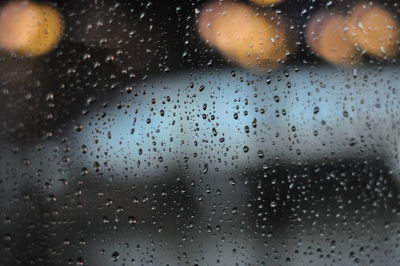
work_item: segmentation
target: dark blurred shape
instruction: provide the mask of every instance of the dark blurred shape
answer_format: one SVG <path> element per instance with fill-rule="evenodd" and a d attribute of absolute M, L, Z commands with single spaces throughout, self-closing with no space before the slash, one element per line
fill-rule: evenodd
<path fill-rule="evenodd" d="M 57 49 L 42 57 L 28 58 L 5 56 L 0 61 L 0 69 L 7 70 L 0 78 L 0 83 L 2 87 L 0 101 L 0 117 L 1 121 L 0 136 L 12 142 L 37 140 L 41 138 L 49 138 L 56 134 L 55 130 L 61 133 L 64 123 L 71 120 L 78 115 L 82 115 L 87 107 L 91 102 L 100 101 L 130 79 L 120 71 L 114 62 L 107 60 L 110 52 L 108 49 L 100 49 L 96 47 L 91 47 L 78 43 L 63 42 Z"/>

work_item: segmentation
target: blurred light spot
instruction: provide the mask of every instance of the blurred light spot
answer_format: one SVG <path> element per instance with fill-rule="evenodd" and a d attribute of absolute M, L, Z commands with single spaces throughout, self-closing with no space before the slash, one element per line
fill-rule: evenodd
<path fill-rule="evenodd" d="M 209 44 L 217 48 L 229 59 L 237 63 L 247 67 L 259 69 L 269 69 L 285 59 L 289 55 L 291 50 L 289 38 L 289 34 L 283 19 L 276 14 L 271 12 L 267 12 L 263 14 L 246 5 L 237 3 L 227 2 L 213 2 L 202 9 L 198 23 L 198 30 L 202 38 Z"/>
<path fill-rule="evenodd" d="M 10 52 L 16 52 L 24 55 L 35 56 L 45 54 L 56 46 L 60 39 L 62 34 L 63 24 L 62 19 L 58 11 L 51 7 L 46 5 L 41 5 L 25 1 L 18 1 L 9 3 L 0 9 L 0 48 Z"/>
<path fill-rule="evenodd" d="M 363 50 L 374 56 L 383 57 L 390 57 L 395 56 L 398 52 L 399 30 L 398 24 L 391 13 L 380 6 L 371 4 L 361 3 L 354 8 L 348 19 L 348 31 L 349 35 L 358 46 Z"/>
<path fill-rule="evenodd" d="M 255 4 L 262 6 L 268 6 L 278 4 L 283 2 L 286 0 L 251 0 L 251 2 L 253 2 Z"/>
<path fill-rule="evenodd" d="M 348 65 L 356 63 L 361 60 L 361 56 L 356 47 L 348 36 L 346 30 L 346 18 L 340 15 L 323 11 L 313 16 L 307 25 L 306 32 L 306 40 L 312 50 L 327 61 L 335 64 L 344 65 Z"/>

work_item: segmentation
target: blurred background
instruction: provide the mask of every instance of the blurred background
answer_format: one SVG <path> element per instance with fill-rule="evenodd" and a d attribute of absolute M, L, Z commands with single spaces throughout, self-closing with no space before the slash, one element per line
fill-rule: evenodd
<path fill-rule="evenodd" d="M 397 62 L 399 36 L 398 21 L 398 4 L 394 1 L 375 2 L 343 1 L 269 1 L 256 0 L 252 1 L 164 1 L 160 2 L 124 1 L 86 1 L 70 3 L 53 1 L 30 2 L 18 1 L 3 1 L 0 35 L 0 45 L 3 49 L 1 59 L 2 109 L 2 133 L 11 139 L 44 137 L 55 125 L 60 126 L 69 118 L 80 115 L 90 97 L 98 99 L 107 98 L 126 84 L 136 84 L 150 76 L 190 69 L 194 70 L 238 65 L 246 67 L 256 73 L 268 73 L 285 64 L 297 66 L 304 64 L 311 65 L 328 63 L 346 68 L 363 65 L 391 65 Z M 42 14 L 44 23 L 26 19 L 15 10 L 35 18 L 29 11 L 35 8 L 48 8 L 56 14 Z"/>
<path fill-rule="evenodd" d="M 398 1 L 304 1 L 300 0 L 204 1 L 111 1 L 1 1 L 0 16 L 0 253 L 0 265 L 398 265 L 400 240 L 398 179 L 399 96 L 398 57 L 400 45 L 399 6 Z"/>

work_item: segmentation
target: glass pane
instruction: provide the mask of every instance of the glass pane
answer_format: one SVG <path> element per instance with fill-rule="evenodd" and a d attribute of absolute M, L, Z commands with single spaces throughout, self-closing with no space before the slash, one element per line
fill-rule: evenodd
<path fill-rule="evenodd" d="M 400 170 L 398 151 L 400 90 L 398 54 L 400 41 L 398 1 L 209 0 L 161 1 L 3 1 L 0 7 L 0 231 L 0 265 L 358 265 L 399 265 L 400 215 L 399 186 Z"/>

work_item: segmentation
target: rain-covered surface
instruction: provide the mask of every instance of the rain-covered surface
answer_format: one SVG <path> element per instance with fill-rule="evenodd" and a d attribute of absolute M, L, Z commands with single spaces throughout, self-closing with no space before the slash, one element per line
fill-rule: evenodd
<path fill-rule="evenodd" d="M 400 73 L 397 56 L 399 48 L 398 6 L 396 2 L 258 0 L 246 1 L 80 1 L 4 2 L 0 9 L 0 265 L 354 265 L 400 265 L 399 139 Z"/>

